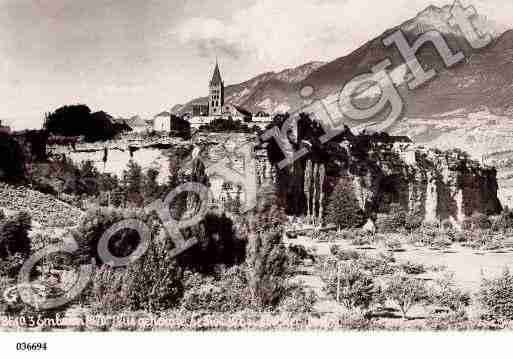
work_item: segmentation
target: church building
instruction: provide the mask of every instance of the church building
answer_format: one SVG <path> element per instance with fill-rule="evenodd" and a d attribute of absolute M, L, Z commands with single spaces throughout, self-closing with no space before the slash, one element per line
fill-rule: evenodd
<path fill-rule="evenodd" d="M 221 115 L 223 111 L 222 111 L 224 104 L 224 83 L 222 79 L 217 61 L 216 60 L 216 64 L 213 75 L 209 85 L 209 116 L 214 116 Z"/>
<path fill-rule="evenodd" d="M 213 74 L 208 86 L 209 92 L 208 99 L 208 103 L 197 103 L 192 105 L 192 115 L 187 119 L 193 128 L 198 128 L 209 123 L 213 120 L 219 118 L 223 118 L 251 122 L 252 114 L 242 108 L 229 104 L 225 104 L 225 88 L 218 62 L 216 60 L 216 63 Z"/>

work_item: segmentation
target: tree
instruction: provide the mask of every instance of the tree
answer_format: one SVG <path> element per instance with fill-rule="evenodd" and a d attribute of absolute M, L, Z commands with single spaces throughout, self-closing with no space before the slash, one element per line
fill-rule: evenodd
<path fill-rule="evenodd" d="M 222 118 L 215 119 L 211 121 L 208 125 L 204 125 L 199 128 L 200 131 L 207 132 L 240 132 L 249 133 L 251 130 L 247 124 L 243 123 L 239 120 L 234 120 L 230 117 L 226 119 Z"/>
<path fill-rule="evenodd" d="M 25 167 L 26 159 L 23 150 L 16 140 L 11 135 L 4 133 L 0 133 L 0 179 L 15 182 L 17 182 L 24 179 L 26 174 Z"/>
<path fill-rule="evenodd" d="M 363 269 L 354 260 L 348 263 L 337 262 L 337 266 L 330 277 L 327 288 L 328 292 L 334 296 L 348 309 L 353 309 L 357 308 L 368 309 L 377 296 L 378 291 L 371 276 L 365 273 Z"/>
<path fill-rule="evenodd" d="M 415 305 L 419 304 L 428 298 L 428 296 L 426 287 L 423 281 L 419 279 L 410 277 L 403 274 L 395 274 L 390 280 L 386 288 L 385 293 L 387 298 L 397 304 L 401 311 L 403 319 L 406 319 L 408 311 Z"/>
<path fill-rule="evenodd" d="M 144 180 L 142 169 L 134 160 L 130 160 L 128 164 L 127 168 L 123 173 L 123 184 L 126 196 L 130 202 L 137 205 L 141 205 L 143 200 L 141 193 Z"/>
<path fill-rule="evenodd" d="M 52 113 L 47 114 L 44 126 L 47 131 L 55 135 L 71 137 L 74 136 L 84 136 L 86 141 L 92 142 L 111 139 L 121 132 L 127 131 L 128 127 L 121 125 L 116 127 L 113 122 L 113 117 L 103 111 L 92 113 L 89 107 L 80 103 L 79 105 L 73 105 L 60 107 Z"/>
<path fill-rule="evenodd" d="M 29 255 L 31 248 L 30 243 L 30 239 L 28 234 L 31 229 L 31 216 L 26 212 L 21 212 L 4 220 L 0 225 L 0 257 L 2 258 L 9 257 L 16 254 L 20 254 L 25 257 Z"/>
<path fill-rule="evenodd" d="M 246 240 L 236 235 L 234 222 L 223 213 L 216 212 L 207 212 L 201 224 L 190 230 L 187 238 L 194 237 L 199 240 L 198 244 L 190 249 L 179 257 L 178 261 L 184 268 L 205 274 L 213 274 L 217 266 L 222 265 L 230 267 L 244 262 L 246 251 Z"/>
<path fill-rule="evenodd" d="M 328 223 L 332 223 L 342 228 L 348 228 L 361 227 L 365 222 L 365 215 L 363 211 L 360 207 L 357 199 L 352 190 L 352 184 L 348 178 L 341 178 L 339 182 L 336 186 L 328 201 L 328 205 L 326 211 Z"/>
<path fill-rule="evenodd" d="M 286 280 L 290 273 L 290 264 L 287 250 L 282 242 L 283 230 L 283 224 L 286 219 L 285 213 L 279 204 L 275 191 L 270 188 L 264 188 L 257 196 L 255 208 L 247 214 L 240 228 L 244 232 L 240 235 L 246 238 L 247 242 L 246 257 L 246 273 L 253 303 L 258 308 L 271 308 L 277 306 L 286 295 L 288 289 Z"/>
<path fill-rule="evenodd" d="M 145 203 L 150 203 L 160 197 L 160 187 L 157 179 L 159 175 L 159 171 L 153 168 L 148 169 L 144 178 L 144 182 L 143 191 L 144 195 Z"/>
<path fill-rule="evenodd" d="M 191 138 L 191 128 L 190 123 L 186 120 L 180 117 L 173 115 L 171 115 L 171 124 L 170 129 L 172 134 L 178 137 L 180 137 L 186 140 Z"/>

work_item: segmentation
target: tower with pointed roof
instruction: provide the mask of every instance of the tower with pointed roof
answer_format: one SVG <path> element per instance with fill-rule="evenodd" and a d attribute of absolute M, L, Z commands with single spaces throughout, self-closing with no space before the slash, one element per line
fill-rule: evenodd
<path fill-rule="evenodd" d="M 217 60 L 216 59 L 216 64 L 212 78 L 209 85 L 209 116 L 217 116 L 222 114 L 222 109 L 224 105 L 224 84 L 220 72 Z"/>

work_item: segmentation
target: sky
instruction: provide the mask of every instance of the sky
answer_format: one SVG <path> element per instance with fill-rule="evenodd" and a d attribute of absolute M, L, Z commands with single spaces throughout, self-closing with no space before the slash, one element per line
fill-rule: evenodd
<path fill-rule="evenodd" d="M 84 103 L 94 111 L 103 110 L 117 117 L 129 117 L 137 114 L 147 118 L 193 98 L 205 95 L 217 56 L 225 84 L 240 83 L 266 71 L 279 71 L 313 61 L 330 61 L 347 54 L 384 31 L 411 18 L 431 4 L 438 6 L 450 4 L 448 0 L 201 0 L 0 0 L 0 117 L 16 129 L 40 127 L 44 114 L 66 104 Z M 509 0 L 462 0 L 463 5 L 473 4 L 480 15 L 484 15 L 508 28 L 512 27 L 513 2 Z"/>

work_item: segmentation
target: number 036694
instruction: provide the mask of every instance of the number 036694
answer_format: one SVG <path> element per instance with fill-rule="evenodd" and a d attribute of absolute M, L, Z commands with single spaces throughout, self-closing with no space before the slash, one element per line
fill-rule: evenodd
<path fill-rule="evenodd" d="M 19 351 L 46 351 L 47 349 L 47 343 L 43 342 L 37 343 L 31 343 L 21 342 L 16 344 L 16 350 Z"/>

